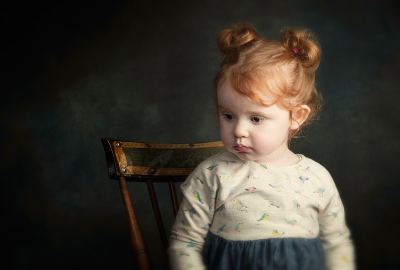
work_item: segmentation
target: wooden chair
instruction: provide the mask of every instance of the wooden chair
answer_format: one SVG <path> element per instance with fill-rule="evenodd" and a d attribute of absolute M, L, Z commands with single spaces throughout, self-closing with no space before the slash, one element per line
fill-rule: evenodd
<path fill-rule="evenodd" d="M 168 184 L 173 213 L 175 218 L 179 208 L 175 186 L 175 182 L 182 182 L 200 162 L 210 156 L 219 152 L 223 149 L 223 144 L 219 141 L 190 144 L 158 144 L 118 140 L 109 138 L 102 138 L 101 140 L 105 151 L 107 163 L 109 178 L 118 180 L 127 217 L 130 236 L 135 260 L 140 270 L 146 270 L 151 269 L 151 265 L 147 248 L 137 219 L 136 212 L 131 200 L 127 185 L 127 181 L 134 181 L 145 182 L 148 189 L 154 215 L 160 235 L 164 250 L 168 249 L 168 239 L 164 227 L 153 182 L 162 182 Z"/>

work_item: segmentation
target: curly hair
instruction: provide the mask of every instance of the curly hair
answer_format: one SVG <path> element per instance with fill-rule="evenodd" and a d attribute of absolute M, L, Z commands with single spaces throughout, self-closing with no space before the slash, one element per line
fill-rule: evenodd
<path fill-rule="evenodd" d="M 315 87 L 315 74 L 320 63 L 321 53 L 320 46 L 311 32 L 306 29 L 286 28 L 281 30 L 281 40 L 269 40 L 262 37 L 250 23 L 237 23 L 221 31 L 218 36 L 218 47 L 223 57 L 221 64 L 214 80 L 215 91 L 228 79 L 234 89 L 239 93 L 247 96 L 257 103 L 266 106 L 276 103 L 282 106 L 291 112 L 297 106 L 304 104 L 309 106 L 311 110 L 307 120 L 302 124 L 302 128 L 316 118 L 322 104 L 322 97 Z M 289 139 L 293 138 L 301 129 L 289 131 Z M 265 98 L 265 96 L 273 97 L 272 101 Z"/>

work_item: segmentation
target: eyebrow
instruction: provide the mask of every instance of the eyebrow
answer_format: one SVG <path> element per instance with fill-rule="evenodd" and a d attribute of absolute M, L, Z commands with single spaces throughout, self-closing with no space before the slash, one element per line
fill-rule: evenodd
<path fill-rule="evenodd" d="M 220 105 L 218 105 L 218 109 L 227 110 L 226 108 Z"/>
<path fill-rule="evenodd" d="M 270 116 L 270 113 L 268 113 L 257 111 L 246 111 L 246 113 L 251 114 L 259 115 L 263 116 L 268 117 L 269 114 Z M 224 107 L 220 105 L 218 105 L 218 108 L 223 110 L 230 111 Z"/>

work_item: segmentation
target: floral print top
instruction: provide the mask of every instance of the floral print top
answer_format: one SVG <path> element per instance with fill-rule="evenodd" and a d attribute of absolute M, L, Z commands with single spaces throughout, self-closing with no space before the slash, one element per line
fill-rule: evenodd
<path fill-rule="evenodd" d="M 244 161 L 226 150 L 203 161 L 195 169 L 180 186 L 183 196 L 181 204 L 171 232 L 168 252 L 171 268 L 175 270 L 186 269 L 205 269 L 201 255 L 204 240 L 209 230 L 220 237 L 230 240 L 254 240 L 270 238 L 285 238 L 292 237 L 313 238 L 317 237 L 321 239 L 326 256 L 327 269 L 336 269 L 340 270 L 355 269 L 354 262 L 354 249 L 350 231 L 346 224 L 344 207 L 340 198 L 339 193 L 329 172 L 320 164 L 299 153 L 299 162 L 293 165 L 278 167 L 253 161 Z"/>

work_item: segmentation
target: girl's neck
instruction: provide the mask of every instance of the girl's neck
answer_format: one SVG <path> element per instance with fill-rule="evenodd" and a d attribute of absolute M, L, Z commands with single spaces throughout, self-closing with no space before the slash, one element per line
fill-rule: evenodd
<path fill-rule="evenodd" d="M 261 163 L 265 163 L 274 166 L 278 167 L 281 166 L 287 166 L 295 164 L 299 161 L 299 157 L 288 148 L 287 145 L 283 145 L 277 149 L 276 150 L 266 157 L 260 160 L 256 160 L 256 162 Z"/>

